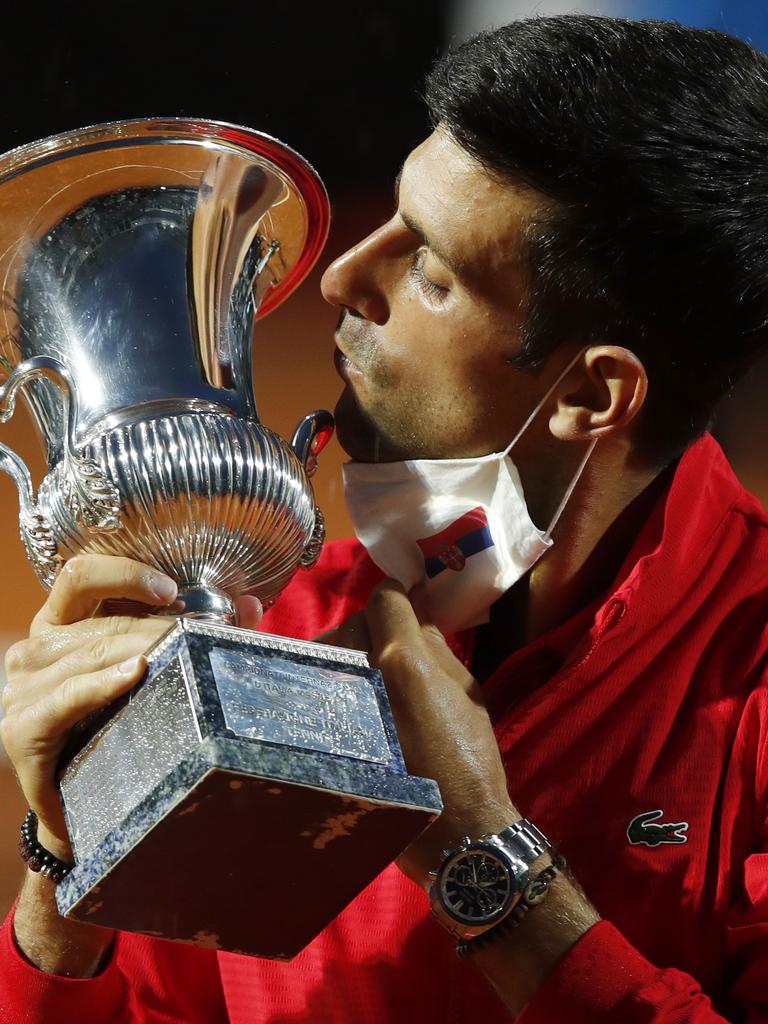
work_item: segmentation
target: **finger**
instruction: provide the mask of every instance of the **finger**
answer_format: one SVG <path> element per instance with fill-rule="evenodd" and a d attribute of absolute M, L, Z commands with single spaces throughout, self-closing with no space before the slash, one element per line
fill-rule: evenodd
<path fill-rule="evenodd" d="M 161 635 L 170 625 L 172 620 L 146 616 L 138 618 L 113 616 L 104 618 L 91 618 L 63 627 L 51 627 L 28 638 L 13 644 L 6 652 L 5 659 L 6 677 L 12 677 L 41 670 L 72 651 L 101 637 L 132 633 L 137 633 L 150 638 Z"/>
<path fill-rule="evenodd" d="M 263 606 L 258 598 L 254 595 L 241 595 L 236 601 L 236 605 L 238 617 L 238 625 L 244 629 L 256 630 L 260 624 L 264 614 Z"/>
<path fill-rule="evenodd" d="M 365 613 L 359 612 L 347 618 L 340 626 L 324 632 L 316 638 L 316 642 L 339 647 L 366 652 L 370 650 L 371 640 Z"/>
<path fill-rule="evenodd" d="M 101 601 L 108 598 L 125 598 L 151 606 L 165 607 L 176 599 L 177 589 L 175 582 L 165 575 L 141 563 L 124 557 L 92 554 L 75 556 L 64 565 L 56 580 L 47 600 L 33 621 L 32 632 L 38 632 L 51 625 L 67 625 L 84 618 L 92 617 Z"/>
<path fill-rule="evenodd" d="M 60 803 L 53 781 L 57 761 L 73 726 L 92 712 L 109 704 L 134 687 L 145 673 L 147 662 L 143 655 L 134 653 L 116 665 L 111 665 L 98 671 L 68 678 L 63 684 L 54 687 L 32 703 L 25 701 L 23 706 L 10 708 L 0 723 L 3 741 L 31 807 L 37 811 L 40 823 L 63 841 L 66 837 Z"/>
<path fill-rule="evenodd" d="M 371 663 L 382 671 L 391 696 L 393 688 L 403 686 L 407 689 L 414 689 L 417 680 L 429 687 L 437 672 L 447 672 L 451 678 L 456 677 L 458 669 L 465 687 L 474 683 L 472 677 L 457 660 L 439 629 L 433 624 L 419 618 L 402 586 L 391 580 L 386 580 L 374 590 L 366 608 L 366 615 L 371 638 L 369 653 Z"/>
<path fill-rule="evenodd" d="M 417 583 L 408 593 L 408 598 L 419 622 L 423 625 L 431 623 L 430 610 L 425 583 Z"/>
<path fill-rule="evenodd" d="M 421 646 L 422 640 L 421 624 L 402 586 L 394 580 L 385 580 L 373 590 L 365 611 L 373 651 L 380 652 L 395 642 L 399 645 Z"/>
<path fill-rule="evenodd" d="M 9 708 L 0 723 L 4 744 L 20 775 L 25 773 L 29 763 L 57 755 L 72 727 L 92 711 L 107 704 L 139 681 L 145 672 L 147 663 L 144 656 L 135 654 L 115 665 L 111 665 L 96 672 L 70 677 L 62 684 L 52 688 L 38 700 Z"/>
<path fill-rule="evenodd" d="M 121 598 L 117 599 L 106 599 L 100 602 L 95 612 L 95 616 L 126 616 L 133 617 L 153 615 L 162 610 L 162 614 L 181 613 L 185 607 L 185 601 L 177 600 L 166 606 L 148 605 L 141 602 Z"/>
<path fill-rule="evenodd" d="M 456 656 L 449 646 L 442 632 L 433 622 L 425 584 L 420 582 L 409 591 L 408 597 L 421 628 L 421 637 L 428 645 L 433 655 L 441 666 L 450 670 L 450 666 L 455 662 Z"/>
<path fill-rule="evenodd" d="M 2 700 L 6 712 L 11 713 L 33 704 L 42 699 L 70 678 L 102 670 L 138 655 L 144 655 L 156 640 L 157 636 L 135 633 L 110 637 L 100 637 L 77 648 L 45 668 L 17 679 L 11 678 L 4 688 Z"/>
<path fill-rule="evenodd" d="M 119 662 L 79 676 L 71 676 L 51 694 L 49 710 L 45 705 L 39 712 L 39 720 L 43 724 L 47 712 L 53 715 L 57 724 L 68 731 L 86 715 L 109 704 L 136 684 L 143 676 L 147 667 L 147 658 L 142 654 L 133 654 Z"/>

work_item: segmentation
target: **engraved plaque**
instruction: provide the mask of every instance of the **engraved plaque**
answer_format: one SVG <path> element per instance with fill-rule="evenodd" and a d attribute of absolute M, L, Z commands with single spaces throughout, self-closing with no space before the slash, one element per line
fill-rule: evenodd
<path fill-rule="evenodd" d="M 247 653 L 214 646 L 208 654 L 218 690 L 226 726 L 238 736 L 300 747 L 380 763 L 387 763 L 392 757 L 374 688 L 366 677 L 335 669 L 309 664 L 302 664 L 277 656 Z"/>

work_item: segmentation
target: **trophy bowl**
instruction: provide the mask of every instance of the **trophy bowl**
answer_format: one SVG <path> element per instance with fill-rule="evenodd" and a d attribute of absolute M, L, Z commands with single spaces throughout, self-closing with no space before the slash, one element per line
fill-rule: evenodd
<path fill-rule="evenodd" d="M 147 676 L 130 695 L 78 727 L 61 761 L 60 791 L 76 864 L 56 890 L 60 912 L 83 921 L 254 955 L 287 958 L 299 951 L 440 812 L 438 787 L 406 773 L 381 676 L 361 653 L 238 629 L 235 599 L 253 593 L 269 608 L 296 571 L 316 563 L 325 532 L 309 479 L 334 427 L 329 412 L 313 411 L 300 422 L 289 444 L 258 421 L 252 361 L 254 324 L 294 290 L 316 262 L 328 234 L 328 196 L 314 169 L 287 145 L 254 130 L 213 121 L 172 118 L 123 121 L 71 131 L 0 155 L 0 365 L 7 376 L 0 390 L 0 423 L 12 416 L 18 391 L 26 398 L 46 446 L 48 471 L 37 492 L 23 460 L 0 444 L 0 466 L 18 485 L 21 538 L 42 585 L 50 588 L 62 563 L 80 551 L 126 556 L 153 566 L 176 580 L 185 611 L 149 653 Z M 286 914 L 286 893 L 301 912 Z"/>

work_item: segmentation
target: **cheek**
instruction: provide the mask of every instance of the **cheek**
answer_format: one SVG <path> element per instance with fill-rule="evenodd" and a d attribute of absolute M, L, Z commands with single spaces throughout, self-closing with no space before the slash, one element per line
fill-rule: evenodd
<path fill-rule="evenodd" d="M 386 326 L 382 344 L 382 355 L 391 366 L 401 371 L 444 378 L 455 376 L 466 376 L 473 343 L 472 323 L 465 323 L 459 311 L 451 306 L 430 309 L 427 301 L 411 294 L 399 304 Z"/>
<path fill-rule="evenodd" d="M 442 373 L 452 375 L 446 382 L 446 391 L 451 387 L 454 395 L 453 411 L 456 418 L 461 417 L 461 422 L 454 425 L 468 453 L 483 454 L 504 449 L 512 438 L 521 407 L 525 402 L 520 389 L 519 372 L 508 363 L 509 349 L 506 344 L 484 344 L 474 335 L 457 344 L 453 359 L 443 365 Z"/>
<path fill-rule="evenodd" d="M 377 330 L 376 342 L 368 369 L 367 383 L 371 388 L 382 387 L 394 388 L 407 387 L 413 382 L 423 380 L 430 369 L 434 370 L 439 361 L 436 357 L 440 342 L 440 333 L 431 319 L 424 316 L 411 303 L 398 317 L 391 316 L 387 324 Z"/>
<path fill-rule="evenodd" d="M 516 403 L 510 393 L 516 372 L 506 361 L 514 351 L 514 331 L 507 324 L 502 331 L 484 309 L 454 307 L 439 311 L 427 309 L 422 300 L 411 298 L 399 303 L 387 323 L 377 330 L 376 356 L 357 395 L 365 406 L 375 413 L 377 420 L 396 420 L 429 442 L 430 449 L 443 452 L 437 439 L 442 438 L 454 454 L 483 454 L 506 446 Z"/>

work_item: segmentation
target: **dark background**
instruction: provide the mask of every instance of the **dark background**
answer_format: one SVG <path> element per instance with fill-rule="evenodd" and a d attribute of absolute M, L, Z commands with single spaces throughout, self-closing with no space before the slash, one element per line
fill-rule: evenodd
<path fill-rule="evenodd" d="M 391 181 L 407 151 L 427 133 L 428 125 L 418 97 L 419 83 L 444 44 L 449 5 L 431 0 L 414 0 L 410 3 L 332 4 L 249 4 L 215 3 L 204 15 L 166 5 L 61 5 L 42 13 L 36 4 L 6 40 L 0 68 L 0 83 L 4 97 L 0 149 L 4 150 L 53 133 L 88 124 L 131 117 L 162 116 L 207 117 L 251 126 L 284 139 L 314 164 L 331 189 Z"/>

